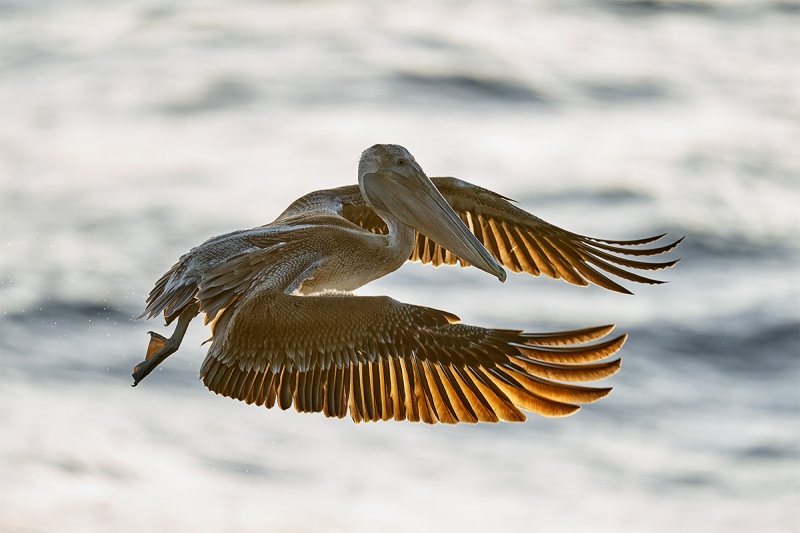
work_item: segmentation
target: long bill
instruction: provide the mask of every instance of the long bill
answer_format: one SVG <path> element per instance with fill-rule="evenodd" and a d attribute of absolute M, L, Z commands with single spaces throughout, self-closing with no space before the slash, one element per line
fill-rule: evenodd
<path fill-rule="evenodd" d="M 379 195 L 380 201 L 398 220 L 420 232 L 463 260 L 480 269 L 497 277 L 503 283 L 507 276 L 505 271 L 471 232 L 433 184 L 424 174 L 414 177 L 401 177 L 379 172 L 372 177 L 370 189 L 372 194 Z"/>

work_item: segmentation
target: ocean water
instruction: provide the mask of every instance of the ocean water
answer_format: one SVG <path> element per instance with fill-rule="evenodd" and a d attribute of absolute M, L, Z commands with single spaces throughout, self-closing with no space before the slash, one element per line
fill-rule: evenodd
<path fill-rule="evenodd" d="M 0 16 L 0 530 L 11 532 L 201 531 L 374 532 L 436 531 L 800 532 L 800 3 L 787 0 L 541 1 L 259 1 L 1 0 Z M 294 199 L 312 190 L 354 183 L 360 151 L 380 141 L 405 145 L 430 176 L 453 175 L 516 199 L 522 207 L 561 227 L 602 238 L 634 238 L 668 231 L 687 240 L 669 257 L 684 257 L 675 268 L 658 274 L 668 285 L 633 288 L 635 297 L 515 274 L 503 285 L 480 271 L 410 265 L 358 291 L 452 311 L 467 323 L 539 331 L 614 323 L 630 336 L 612 395 L 566 419 L 529 418 L 528 423 L 453 427 L 390 423 L 364 425 L 249 406 L 209 393 L 196 378 L 209 331 L 194 323 L 181 349 L 135 389 L 130 387 L 132 367 L 143 358 L 150 329 L 169 334 L 160 321 L 135 321 L 154 282 L 186 250 L 213 235 L 270 222 Z"/>

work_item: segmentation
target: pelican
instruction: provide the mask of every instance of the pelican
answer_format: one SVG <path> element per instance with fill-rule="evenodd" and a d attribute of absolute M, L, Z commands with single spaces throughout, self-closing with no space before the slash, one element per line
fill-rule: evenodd
<path fill-rule="evenodd" d="M 210 391 L 255 405 L 323 414 L 343 419 L 348 413 L 355 422 L 395 419 L 429 423 L 525 422 L 525 411 L 551 417 L 566 416 L 607 395 L 611 389 L 573 384 L 604 379 L 618 371 L 622 359 L 609 360 L 624 344 L 626 335 L 607 338 L 614 325 L 551 333 L 538 333 L 464 325 L 450 312 L 403 303 L 386 296 L 354 296 L 352 291 L 395 270 L 409 260 L 428 264 L 474 266 L 504 281 L 507 270 L 562 279 L 576 285 L 594 284 L 621 293 L 631 292 L 605 274 L 640 283 L 663 283 L 630 271 L 669 268 L 678 261 L 646 262 L 633 258 L 667 253 L 681 242 L 643 248 L 665 236 L 625 241 L 596 239 L 562 230 L 514 206 L 509 198 L 454 178 L 428 178 L 412 155 L 402 146 L 377 144 L 363 152 L 358 165 L 358 184 L 313 192 L 295 201 L 271 224 L 214 237 L 188 252 L 156 282 L 140 318 L 164 315 L 167 325 L 177 319 L 176 329 L 169 339 L 152 332 L 145 360 L 133 370 L 134 387 L 178 348 L 190 322 L 201 312 L 211 327 L 210 345 L 199 376 Z"/>

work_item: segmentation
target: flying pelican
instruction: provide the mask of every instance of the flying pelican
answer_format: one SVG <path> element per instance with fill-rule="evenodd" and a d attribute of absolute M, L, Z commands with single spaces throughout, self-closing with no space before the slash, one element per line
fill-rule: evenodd
<path fill-rule="evenodd" d="M 385 296 L 354 296 L 350 292 L 397 269 L 408 260 L 438 265 L 472 265 L 505 281 L 506 269 L 563 279 L 577 285 L 595 284 L 617 292 L 631 293 L 599 270 L 636 283 L 662 283 L 624 269 L 653 270 L 670 267 L 678 261 L 645 262 L 623 256 L 652 256 L 672 250 L 681 240 L 657 247 L 641 248 L 665 235 L 627 242 L 597 239 L 564 231 L 514 206 L 506 197 L 454 178 L 428 178 L 411 154 L 399 145 L 375 145 L 363 152 L 358 165 L 359 184 L 313 192 L 295 201 L 272 223 L 211 238 L 181 257 L 154 285 L 141 318 L 164 314 L 167 325 L 177 319 L 176 330 L 169 339 L 152 332 L 145 360 L 134 369 L 134 387 L 178 348 L 191 320 L 202 312 L 212 329 L 211 344 L 200 371 L 200 379 L 213 392 L 253 404 L 286 409 L 293 405 L 298 412 L 323 412 L 326 416 L 344 418 L 348 412 L 355 422 L 395 419 L 429 423 L 525 421 L 524 410 L 547 416 L 565 416 L 606 395 L 611 390 L 564 383 L 600 380 L 617 372 L 622 360 L 605 360 L 622 348 L 626 334 L 605 340 L 613 325 L 549 334 L 465 326 L 450 312 L 402 303 Z"/>

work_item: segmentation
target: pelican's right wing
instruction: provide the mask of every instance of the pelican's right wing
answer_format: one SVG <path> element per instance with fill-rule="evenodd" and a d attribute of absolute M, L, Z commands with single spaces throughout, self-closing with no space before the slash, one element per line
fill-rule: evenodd
<path fill-rule="evenodd" d="M 269 291 L 253 291 L 238 305 L 224 310 L 214 332 L 214 339 L 199 375 L 210 391 L 250 403 L 286 409 L 293 405 L 298 412 L 323 412 L 326 416 L 342 418 L 349 412 L 355 422 L 395 419 L 436 423 L 525 421 L 525 410 L 548 416 L 566 416 L 578 410 L 581 403 L 593 402 L 607 395 L 611 388 L 594 388 L 564 383 L 598 380 L 612 375 L 620 368 L 620 359 L 598 362 L 617 352 L 625 341 L 624 335 L 596 343 L 611 331 L 612 326 L 565 332 L 536 334 L 461 325 L 456 316 L 434 309 L 401 303 L 387 297 L 362 297 L 340 294 L 312 296 L 295 296 Z"/>
<path fill-rule="evenodd" d="M 609 278 L 605 273 L 638 283 L 659 284 L 664 282 L 636 274 L 630 270 L 658 270 L 673 266 L 678 260 L 659 262 L 646 262 L 630 258 L 655 256 L 670 251 L 680 243 L 682 239 L 658 247 L 640 248 L 663 238 L 665 234 L 637 240 L 607 240 L 576 234 L 557 227 L 513 205 L 510 199 L 488 190 L 452 177 L 433 177 L 432 181 L 457 214 L 499 263 L 514 272 L 524 272 L 537 276 L 541 274 L 577 285 L 585 286 L 592 283 L 613 291 L 630 294 L 629 290 Z M 418 232 L 416 244 L 410 260 L 438 266 L 445 264 L 468 266 L 465 262 Z M 350 196 L 351 200 L 342 204 L 342 216 L 366 229 L 378 233 L 386 233 L 386 224 L 360 199 Z"/>

